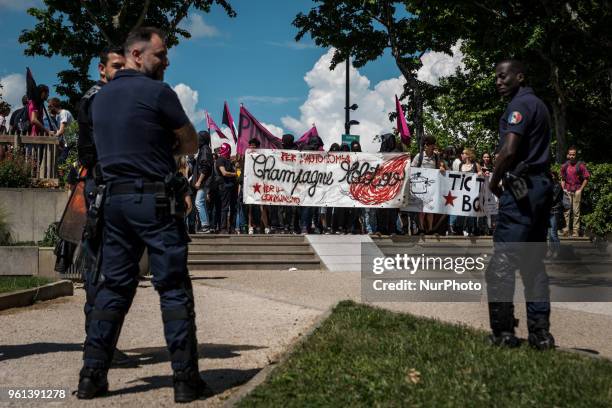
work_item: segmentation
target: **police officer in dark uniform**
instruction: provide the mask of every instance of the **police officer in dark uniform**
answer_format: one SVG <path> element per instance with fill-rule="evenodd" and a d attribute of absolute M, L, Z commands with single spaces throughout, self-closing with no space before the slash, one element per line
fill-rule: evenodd
<path fill-rule="evenodd" d="M 186 264 L 188 237 L 182 217 L 180 203 L 187 213 L 192 209 L 189 189 L 184 178 L 176 177 L 176 165 L 173 155 L 194 154 L 197 150 L 197 135 L 173 90 L 161 80 L 169 63 L 163 34 L 155 28 L 141 27 L 129 34 L 124 45 L 126 69 L 117 72 L 114 79 L 99 91 L 93 103 L 94 138 L 105 186 L 103 242 L 101 272 L 104 279 L 92 310 L 84 351 L 84 365 L 81 371 L 77 397 L 87 400 L 108 391 L 107 373 L 123 320 L 131 305 L 138 283 L 138 261 L 146 246 L 153 276 L 152 283 L 159 294 L 165 336 L 172 364 L 175 402 L 190 402 L 209 392 L 199 374 L 193 291 Z"/>
<path fill-rule="evenodd" d="M 515 287 L 515 270 L 519 269 L 524 284 L 530 345 L 541 350 L 554 348 L 554 339 L 549 330 L 550 307 L 548 278 L 542 261 L 544 257 L 547 227 L 551 205 L 552 187 L 549 171 L 551 129 L 549 112 L 546 106 L 525 83 L 525 71 L 523 63 L 516 60 L 505 60 L 496 65 L 496 85 L 500 94 L 511 99 L 500 121 L 500 143 L 495 168 L 490 184 L 492 192 L 499 197 L 499 208 L 496 228 L 493 238 L 495 251 L 486 271 L 487 289 L 492 343 L 500 346 L 515 347 L 520 344 L 513 331 L 518 323 L 514 316 L 513 298 Z"/>
<path fill-rule="evenodd" d="M 116 72 L 124 67 L 125 63 L 122 47 L 107 47 L 101 52 L 98 67 L 100 78 L 84 95 L 80 101 L 77 119 L 79 127 L 79 135 L 77 143 L 77 148 L 79 161 L 86 170 L 85 183 L 85 201 L 88 209 L 95 195 L 97 178 L 99 185 L 102 181 L 102 176 L 98 165 L 97 154 L 93 137 L 92 103 L 99 90 L 107 83 L 112 80 Z M 96 295 L 101 285 L 94 282 L 93 272 L 100 243 L 92 239 L 84 239 L 81 245 L 81 249 L 86 261 L 86 265 L 83 275 L 84 288 L 86 292 L 86 302 L 84 308 L 86 333 L 88 328 L 90 313 L 93 308 Z M 114 353 L 114 359 L 116 360 L 121 353 Z M 97 170 L 98 176 L 94 176 Z M 125 355 L 121 360 L 125 360 Z"/>

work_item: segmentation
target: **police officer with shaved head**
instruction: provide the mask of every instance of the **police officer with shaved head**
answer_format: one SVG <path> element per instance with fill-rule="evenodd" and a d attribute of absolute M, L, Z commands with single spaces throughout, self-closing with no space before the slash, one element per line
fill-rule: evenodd
<path fill-rule="evenodd" d="M 163 82 L 164 72 L 169 64 L 164 34 L 155 28 L 141 27 L 129 34 L 123 48 L 126 60 L 125 69 L 117 72 L 114 78 L 98 92 L 93 103 L 94 140 L 103 180 L 103 227 L 101 273 L 103 281 L 91 311 L 84 351 L 84 364 L 80 374 L 77 398 L 91 399 L 108 391 L 107 373 L 125 316 L 130 307 L 138 285 L 138 262 L 146 246 L 153 276 L 152 283 L 159 294 L 164 331 L 173 371 L 174 395 L 175 402 L 188 402 L 210 393 L 199 374 L 193 291 L 186 264 L 188 236 L 183 218 L 191 209 L 191 197 L 187 181 L 178 175 L 174 155 L 194 154 L 198 149 L 197 134 L 183 109 L 175 92 Z"/>
<path fill-rule="evenodd" d="M 496 65 L 496 86 L 499 93 L 510 101 L 499 123 L 500 135 L 496 163 L 490 185 L 491 191 L 499 197 L 498 218 L 493 238 L 495 251 L 486 271 L 487 290 L 492 343 L 499 346 L 515 347 L 521 344 L 515 335 L 515 328 L 518 323 L 514 316 L 513 298 L 515 287 L 515 271 L 519 268 L 524 285 L 527 310 L 528 341 L 532 347 L 542 350 L 554 348 L 554 339 L 550 332 L 550 302 L 548 278 L 542 260 L 544 256 L 548 220 L 552 202 L 552 184 L 549 171 L 551 129 L 549 111 L 545 105 L 526 84 L 526 76 L 524 64 L 517 60 L 505 60 Z"/>

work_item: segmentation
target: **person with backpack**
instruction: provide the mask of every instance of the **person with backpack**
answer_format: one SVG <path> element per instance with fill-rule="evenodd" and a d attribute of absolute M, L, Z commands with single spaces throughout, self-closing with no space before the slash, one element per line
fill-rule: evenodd
<path fill-rule="evenodd" d="M 564 209 L 565 227 L 562 232 L 565 237 L 569 236 L 572 230 L 572 237 L 579 237 L 580 229 L 580 204 L 582 191 L 587 184 L 591 174 L 587 170 L 585 163 L 581 161 L 577 161 L 577 151 L 576 147 L 572 146 L 568 149 L 567 158 L 568 160 L 563 164 L 560 171 L 561 177 L 561 184 L 567 200 L 569 204 L 568 208 Z M 573 224 L 570 224 L 570 217 L 573 213 Z"/>
<path fill-rule="evenodd" d="M 28 133 L 31 126 L 28 114 L 28 99 L 26 94 L 22 98 L 22 107 L 14 111 L 9 120 L 9 126 L 8 131 L 12 134 L 17 134 L 24 135 Z"/>

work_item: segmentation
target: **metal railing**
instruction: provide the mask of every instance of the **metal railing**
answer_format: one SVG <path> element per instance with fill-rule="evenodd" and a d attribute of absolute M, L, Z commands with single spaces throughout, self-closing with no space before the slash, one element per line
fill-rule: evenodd
<path fill-rule="evenodd" d="M 21 157 L 31 166 L 31 178 L 37 180 L 45 180 L 57 182 L 58 177 L 57 164 L 59 142 L 57 137 L 53 136 L 27 136 L 16 134 L 0 134 L 0 152 L 5 154 L 9 152 L 16 156 Z"/>

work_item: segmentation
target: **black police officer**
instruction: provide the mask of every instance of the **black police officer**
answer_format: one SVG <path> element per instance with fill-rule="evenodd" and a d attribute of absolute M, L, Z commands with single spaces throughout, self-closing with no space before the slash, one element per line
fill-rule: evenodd
<path fill-rule="evenodd" d="M 84 365 L 81 371 L 77 397 L 89 399 L 108 391 L 107 372 L 125 315 L 131 306 L 138 282 L 138 261 L 145 247 L 148 251 L 154 286 L 159 293 L 164 331 L 173 370 L 175 402 L 189 402 L 209 392 L 199 375 L 193 291 L 186 264 L 188 236 L 184 224 L 173 211 L 175 201 L 183 200 L 188 213 L 191 209 L 191 200 L 188 189 L 181 189 L 170 181 L 176 173 L 176 164 L 172 154 L 194 154 L 197 150 L 197 135 L 173 90 L 161 80 L 169 63 L 163 34 L 155 28 L 140 27 L 129 34 L 124 45 L 127 68 L 116 73 L 115 78 L 98 92 L 93 104 L 94 139 L 106 189 L 104 204 L 104 228 L 101 270 L 104 280 L 95 300 L 84 349 Z"/>
<path fill-rule="evenodd" d="M 546 234 L 551 204 L 552 184 L 549 175 L 550 144 L 551 132 L 549 111 L 543 102 L 536 96 L 531 88 L 525 86 L 525 71 L 523 63 L 516 60 L 505 60 L 496 65 L 496 85 L 500 94 L 511 99 L 500 121 L 500 143 L 495 168 L 490 184 L 492 192 L 499 197 L 499 209 L 496 227 L 493 237 L 495 251 L 486 272 L 492 344 L 510 347 L 517 347 L 520 343 L 513 331 L 518 322 L 514 316 L 513 298 L 515 286 L 515 270 L 519 269 L 524 283 L 530 345 L 538 349 L 554 349 L 554 339 L 549 330 L 550 307 L 548 278 L 542 261 L 545 251 Z"/>
<path fill-rule="evenodd" d="M 85 201 L 88 209 L 96 191 L 95 172 L 98 161 L 93 136 L 92 103 L 99 90 L 107 83 L 112 80 L 116 72 L 124 67 L 125 63 L 122 47 L 107 47 L 100 53 L 99 58 L 98 70 L 100 77 L 96 84 L 89 89 L 81 99 L 77 117 L 79 128 L 79 135 L 77 143 L 77 148 L 79 161 L 86 170 L 85 183 Z M 90 239 L 84 239 L 81 245 L 82 252 L 86 260 L 86 266 L 83 272 L 83 280 L 86 293 L 86 302 L 84 308 L 86 333 L 88 328 L 90 313 L 94 306 L 95 296 L 102 285 L 93 283 L 93 270 L 95 266 L 100 242 L 94 242 Z M 114 353 L 115 360 L 123 353 Z M 97 179 L 101 180 L 101 173 Z M 120 358 L 125 361 L 126 356 Z"/>

